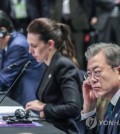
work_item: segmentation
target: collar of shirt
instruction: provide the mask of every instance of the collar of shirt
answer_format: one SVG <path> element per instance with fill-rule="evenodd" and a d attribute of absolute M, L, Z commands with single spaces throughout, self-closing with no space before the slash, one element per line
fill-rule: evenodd
<path fill-rule="evenodd" d="M 62 13 L 65 14 L 70 14 L 70 2 L 69 4 L 70 0 L 63 0 L 63 4 Z"/>
<path fill-rule="evenodd" d="M 115 106 L 116 105 L 118 100 L 120 96 L 120 88 L 113 97 L 112 96 L 111 103 Z"/>

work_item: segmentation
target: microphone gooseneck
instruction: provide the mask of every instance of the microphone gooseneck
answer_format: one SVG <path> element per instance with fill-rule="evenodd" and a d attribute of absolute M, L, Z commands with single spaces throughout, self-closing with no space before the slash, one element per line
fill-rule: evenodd
<path fill-rule="evenodd" d="M 24 66 L 21 71 L 20 73 L 11 85 L 8 89 L 6 93 L 5 93 L 3 97 L 0 101 L 1 104 L 2 102 L 7 95 L 16 83 L 23 73 L 31 63 L 31 61 L 28 61 Z"/>
<path fill-rule="evenodd" d="M 27 70 L 27 68 L 31 63 L 31 61 L 29 61 L 25 64 L 24 68 L 26 68 Z"/>
<path fill-rule="evenodd" d="M 31 61 L 28 61 L 24 66 L 21 72 L 25 71 L 31 63 Z"/>

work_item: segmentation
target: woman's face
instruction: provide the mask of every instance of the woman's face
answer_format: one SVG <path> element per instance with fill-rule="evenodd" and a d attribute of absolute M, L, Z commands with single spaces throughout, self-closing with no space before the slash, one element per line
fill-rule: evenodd
<path fill-rule="evenodd" d="M 32 53 L 33 57 L 39 62 L 43 61 L 43 62 L 47 60 L 48 59 L 49 51 L 49 47 L 48 43 L 46 43 L 41 40 L 39 40 L 39 35 L 37 34 L 28 33 L 27 38 L 29 45 L 29 52 Z"/>

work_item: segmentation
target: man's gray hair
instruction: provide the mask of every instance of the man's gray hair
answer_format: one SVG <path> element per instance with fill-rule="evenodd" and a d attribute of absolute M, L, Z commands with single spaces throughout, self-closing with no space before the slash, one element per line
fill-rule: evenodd
<path fill-rule="evenodd" d="M 105 55 L 107 64 L 111 66 L 111 67 L 115 67 L 120 66 L 120 46 L 116 44 L 111 43 L 107 43 L 99 42 L 101 43 L 97 43 L 92 45 L 88 47 L 86 52 L 85 53 L 86 60 L 88 60 L 92 57 L 101 52 L 103 52 Z"/>

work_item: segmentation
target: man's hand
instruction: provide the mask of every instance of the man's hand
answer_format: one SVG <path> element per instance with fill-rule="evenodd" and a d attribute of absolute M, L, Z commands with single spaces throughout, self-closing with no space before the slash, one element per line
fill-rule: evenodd
<path fill-rule="evenodd" d="M 90 112 L 90 111 L 94 110 L 94 109 L 96 105 L 97 99 L 93 90 L 92 89 L 92 88 L 88 79 L 84 81 L 83 84 L 83 88 L 82 86 L 83 92 L 84 103 L 83 106 L 83 112 L 86 113 Z"/>

